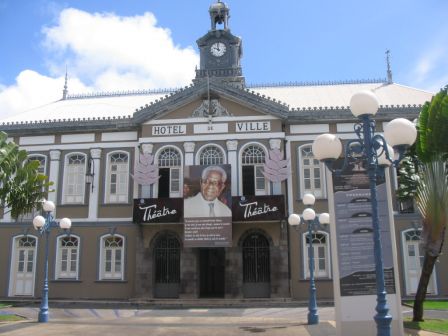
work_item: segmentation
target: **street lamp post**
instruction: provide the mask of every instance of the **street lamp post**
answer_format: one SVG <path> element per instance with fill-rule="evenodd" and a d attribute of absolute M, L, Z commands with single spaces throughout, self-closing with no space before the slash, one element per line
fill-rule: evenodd
<path fill-rule="evenodd" d="M 48 238 L 52 227 L 59 227 L 64 230 L 69 230 L 71 226 L 71 220 L 68 218 L 62 218 L 59 224 L 55 221 L 51 213 L 55 210 L 55 204 L 51 201 L 46 200 L 43 204 L 43 210 L 46 212 L 45 217 L 38 215 L 33 220 L 33 224 L 34 228 L 38 231 L 41 236 L 45 235 L 45 252 L 44 275 L 44 284 L 42 292 L 42 299 L 39 313 L 38 318 L 38 322 L 48 322 L 48 292 L 49 288 L 48 283 L 48 259 L 49 249 Z"/>
<path fill-rule="evenodd" d="M 309 325 L 319 324 L 318 308 L 317 305 L 316 290 L 314 274 L 315 264 L 312 234 L 315 229 L 315 227 L 321 224 L 329 224 L 329 220 L 330 218 L 328 213 L 321 213 L 317 220 L 315 211 L 311 208 L 315 202 L 315 197 L 311 194 L 305 194 L 303 198 L 303 203 L 307 208 L 303 211 L 302 218 L 298 215 L 293 213 L 289 216 L 288 221 L 291 226 L 298 227 L 299 223 L 307 224 L 309 243 L 308 253 L 309 265 L 310 283 L 309 296 L 308 313 L 307 317 Z"/>
<path fill-rule="evenodd" d="M 341 169 L 333 169 L 333 162 L 340 157 L 342 150 L 342 143 L 334 134 L 320 134 L 315 140 L 312 147 L 314 156 L 319 160 L 324 161 L 326 165 L 332 172 L 339 174 L 350 164 L 357 161 L 363 163 L 367 169 L 368 174 L 371 199 L 376 281 L 377 302 L 376 309 L 377 313 L 374 317 L 377 327 L 377 336 L 389 336 L 391 332 L 391 322 L 392 318 L 387 304 L 379 223 L 377 192 L 377 175 L 383 171 L 384 167 L 392 165 L 397 166 L 403 157 L 405 150 L 415 142 L 417 132 L 414 124 L 408 120 L 401 118 L 394 119 L 387 125 L 384 131 L 384 136 L 375 133 L 375 122 L 372 118 L 376 113 L 379 107 L 378 98 L 370 91 L 362 91 L 353 95 L 350 101 L 350 107 L 352 114 L 360 120 L 354 127 L 357 139 L 347 141 L 344 152 L 344 163 Z M 394 160 L 394 150 L 398 151 L 398 157 Z"/>

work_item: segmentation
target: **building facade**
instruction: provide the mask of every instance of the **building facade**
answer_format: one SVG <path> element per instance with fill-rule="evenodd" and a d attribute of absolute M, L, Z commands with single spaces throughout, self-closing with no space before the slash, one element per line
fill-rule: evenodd
<path fill-rule="evenodd" d="M 379 133 L 387 122 L 397 117 L 416 118 L 423 103 L 431 99 L 431 93 L 393 83 L 391 76 L 385 81 L 360 81 L 333 83 L 296 84 L 247 87 L 241 66 L 242 40 L 230 32 L 228 6 L 218 1 L 210 6 L 211 29 L 197 41 L 200 54 L 200 66 L 190 86 L 173 91 L 168 90 L 70 95 L 64 90 L 63 99 L 2 121 L 0 127 L 35 160 L 40 160 L 42 172 L 54 183 L 54 191 L 48 193 L 48 199 L 56 203 L 56 218 L 70 217 L 72 221 L 71 235 L 53 230 L 50 239 L 50 298 L 94 299 L 233 298 L 283 298 L 306 299 L 308 295 L 308 243 L 312 239 L 315 252 L 318 297 L 332 299 L 333 291 L 329 228 L 325 227 L 308 237 L 307 231 L 291 229 L 287 223 L 288 213 L 302 213 L 301 199 L 306 192 L 316 195 L 316 213 L 328 210 L 328 188 L 323 165 L 314 158 L 310 145 L 317 135 L 328 132 L 336 133 L 343 139 L 353 139 L 354 120 L 348 108 L 351 95 L 361 90 L 374 90 L 381 104 L 376 120 Z M 43 273 L 44 241 L 31 226 L 35 212 L 13 221 L 5 208 L 0 213 L 0 298 L 40 297 Z M 411 296 L 416 291 L 423 255 L 419 244 L 421 220 L 413 208 L 394 201 L 395 236 L 400 266 L 402 296 Z M 433 295 L 448 295 L 446 252 L 436 266 L 429 292 Z M 199 203 L 191 203 L 194 198 L 207 199 L 212 192 L 214 208 L 201 213 Z M 392 187 L 396 184 L 396 173 L 391 171 Z"/>

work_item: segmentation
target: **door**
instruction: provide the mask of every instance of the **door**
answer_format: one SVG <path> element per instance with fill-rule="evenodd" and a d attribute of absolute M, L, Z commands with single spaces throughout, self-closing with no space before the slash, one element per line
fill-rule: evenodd
<path fill-rule="evenodd" d="M 200 282 L 200 297 L 215 298 L 220 298 L 224 297 L 225 290 L 225 252 L 224 248 L 201 248 L 199 251 Z"/>
<path fill-rule="evenodd" d="M 180 276 L 180 244 L 178 239 L 174 236 L 170 234 L 165 234 L 157 239 L 154 249 L 155 276 L 154 297 L 159 298 L 178 298 L 179 294 Z"/>
<path fill-rule="evenodd" d="M 33 296 L 34 294 L 35 271 L 36 251 L 36 238 L 29 236 L 15 238 L 13 246 L 14 250 L 13 249 L 14 260 L 11 266 L 12 268 L 10 286 L 10 296 Z"/>
<path fill-rule="evenodd" d="M 245 297 L 252 298 L 270 297 L 270 253 L 268 240 L 260 233 L 249 234 L 243 242 L 243 246 L 242 250 L 243 254 L 243 293 Z"/>
<path fill-rule="evenodd" d="M 421 273 L 421 269 L 423 264 L 424 256 L 420 242 L 420 230 L 412 230 L 404 233 L 405 237 L 405 242 L 404 247 L 405 251 L 406 283 L 406 289 L 407 295 L 411 295 L 416 293 Z M 436 294 L 435 287 L 435 268 L 432 274 L 428 285 L 427 292 L 429 294 Z"/>

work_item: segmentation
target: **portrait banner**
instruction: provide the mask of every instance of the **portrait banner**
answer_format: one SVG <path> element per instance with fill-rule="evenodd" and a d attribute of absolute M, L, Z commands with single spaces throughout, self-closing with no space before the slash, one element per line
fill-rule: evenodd
<path fill-rule="evenodd" d="M 200 165 L 195 166 L 186 166 L 184 170 L 184 246 L 189 247 L 223 247 L 231 246 L 232 242 L 232 221 L 231 198 L 231 169 L 230 165 Z"/>

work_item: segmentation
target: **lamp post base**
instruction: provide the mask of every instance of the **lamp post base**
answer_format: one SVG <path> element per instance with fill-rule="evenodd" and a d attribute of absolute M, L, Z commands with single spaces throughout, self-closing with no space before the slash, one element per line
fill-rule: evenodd
<path fill-rule="evenodd" d="M 38 322 L 43 323 L 49 322 L 48 321 L 49 314 L 48 310 L 43 311 L 41 310 L 38 315 Z"/>
<path fill-rule="evenodd" d="M 316 313 L 309 312 L 307 318 L 308 316 L 308 325 L 314 325 L 319 323 L 319 315 Z"/>

